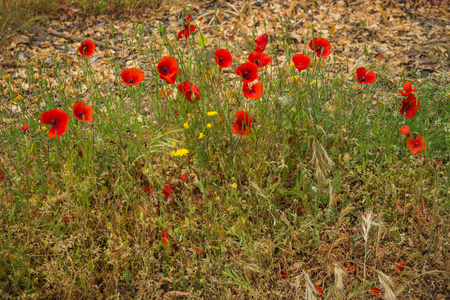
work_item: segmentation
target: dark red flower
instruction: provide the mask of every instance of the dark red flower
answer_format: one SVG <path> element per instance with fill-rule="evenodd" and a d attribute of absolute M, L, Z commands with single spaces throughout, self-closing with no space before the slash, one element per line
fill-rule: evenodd
<path fill-rule="evenodd" d="M 4 180 L 5 176 L 1 171 L 0 173 L 0 182 L 2 182 Z"/>
<path fill-rule="evenodd" d="M 236 120 L 233 125 L 232 129 L 236 134 L 244 136 L 249 134 L 250 133 L 251 125 L 252 121 L 248 113 L 243 111 L 239 111 L 237 112 L 236 113 Z"/>
<path fill-rule="evenodd" d="M 191 33 L 195 32 L 196 28 L 197 27 L 189 23 L 192 18 L 190 14 L 191 13 L 189 13 L 185 21 L 185 29 L 181 30 L 178 34 L 177 36 L 177 40 L 181 39 L 182 36 L 186 36 L 184 37 L 187 38 L 189 37 Z"/>
<path fill-rule="evenodd" d="M 96 47 L 93 41 L 89 39 L 86 39 L 78 48 L 79 52 L 82 56 L 86 56 L 89 57 L 93 55 Z"/>
<path fill-rule="evenodd" d="M 331 54 L 330 45 L 329 41 L 327 39 L 323 38 L 319 38 L 315 37 L 317 38 L 312 39 L 309 44 L 309 48 L 314 51 L 317 55 L 318 56 L 323 58 L 327 57 Z"/>
<path fill-rule="evenodd" d="M 410 149 L 410 150 L 412 153 L 416 153 L 420 151 L 422 151 L 426 149 L 426 143 L 423 139 L 421 135 L 418 135 L 414 134 L 414 136 L 410 137 L 408 140 L 406 144 Z"/>
<path fill-rule="evenodd" d="M 381 290 L 379 288 L 371 287 L 370 286 L 370 290 L 373 294 L 378 295 L 382 294 L 381 293 Z"/>
<path fill-rule="evenodd" d="M 122 82 L 129 86 L 133 86 L 138 84 L 139 83 L 144 79 L 145 79 L 144 75 L 142 71 L 136 68 L 132 68 L 130 69 L 124 69 L 121 74 Z"/>
<path fill-rule="evenodd" d="M 319 295 L 323 295 L 324 294 L 323 291 L 319 285 L 314 285 L 314 287 L 316 291 Z"/>
<path fill-rule="evenodd" d="M 163 245 L 164 247 L 167 243 L 169 238 L 168 230 L 166 229 L 163 230 L 163 236 L 162 234 L 163 238 Z"/>
<path fill-rule="evenodd" d="M 185 94 L 186 97 L 188 101 L 192 103 L 200 99 L 200 91 L 198 87 L 187 81 L 184 81 L 178 85 L 178 88 L 181 93 Z M 192 96 L 193 92 L 196 97 L 196 99 L 192 99 Z"/>
<path fill-rule="evenodd" d="M 416 88 L 413 89 L 412 87 L 412 83 L 408 82 L 407 82 L 403 84 L 404 91 L 399 89 L 398 90 L 402 96 L 408 97 L 409 96 L 414 92 L 416 91 Z"/>
<path fill-rule="evenodd" d="M 167 197 L 169 197 L 173 190 L 173 187 L 169 185 L 166 185 L 162 193 Z"/>
<path fill-rule="evenodd" d="M 63 218 L 66 223 L 70 223 L 70 217 L 67 216 Z M 72 220 L 75 220 L 75 216 L 73 215 L 71 216 Z"/>
<path fill-rule="evenodd" d="M 263 34 L 255 39 L 256 46 L 255 51 L 258 52 L 263 52 L 268 41 L 268 36 L 267 34 Z"/>
<path fill-rule="evenodd" d="M 404 126 L 400 128 L 399 129 L 399 134 L 401 135 L 405 135 L 407 137 L 411 136 L 410 135 L 410 130 L 409 126 Z"/>
<path fill-rule="evenodd" d="M 356 70 L 357 81 L 363 84 L 370 83 L 374 83 L 376 80 L 376 75 L 372 72 L 366 72 L 366 69 L 363 67 L 361 67 Z"/>
<path fill-rule="evenodd" d="M 296 54 L 292 59 L 293 62 L 295 67 L 299 70 L 303 70 L 307 69 L 310 63 L 310 61 L 309 57 L 302 54 Z"/>
<path fill-rule="evenodd" d="M 258 68 L 262 68 L 268 65 L 271 61 L 271 57 L 262 52 L 254 52 L 250 53 L 248 58 L 249 60 L 249 62 L 256 64 Z"/>
<path fill-rule="evenodd" d="M 184 172 L 181 177 L 182 180 L 185 181 L 187 180 L 187 176 Z"/>
<path fill-rule="evenodd" d="M 93 118 L 92 116 L 94 112 L 92 107 L 88 105 L 87 105 L 83 102 L 82 101 L 75 103 L 72 107 L 73 113 L 76 119 L 77 119 L 84 122 L 90 122 L 94 119 Z"/>
<path fill-rule="evenodd" d="M 396 268 L 399 270 L 401 270 L 405 267 L 406 263 L 407 262 L 399 263 L 395 261 L 393 262 L 396 264 Z"/>
<path fill-rule="evenodd" d="M 40 121 L 42 124 L 53 125 L 48 133 L 48 137 L 53 138 L 59 137 L 67 130 L 68 126 L 67 126 L 69 119 L 69 115 L 65 112 L 58 109 L 54 109 L 52 110 L 43 112 L 40 117 Z"/>
<path fill-rule="evenodd" d="M 232 57 L 230 53 L 227 49 L 220 49 L 215 51 L 215 59 L 217 64 L 222 68 L 226 68 L 231 66 L 233 61 Z"/>
<path fill-rule="evenodd" d="M 286 273 L 282 273 L 279 275 L 283 278 L 287 278 L 288 276 L 288 274 Z"/>
<path fill-rule="evenodd" d="M 24 125 L 21 127 L 23 131 L 25 131 L 29 129 L 28 125 Z"/>
<path fill-rule="evenodd" d="M 199 253 L 203 252 L 204 251 L 200 248 L 196 248 L 196 252 Z"/>
<path fill-rule="evenodd" d="M 250 88 L 248 83 L 244 81 L 243 86 L 243 91 L 244 95 L 246 98 L 255 99 L 255 100 L 260 98 L 263 90 L 262 85 L 260 82 L 254 83 Z"/>
<path fill-rule="evenodd" d="M 152 191 L 153 187 L 149 186 L 148 186 L 144 188 L 144 191 L 148 193 L 150 193 Z"/>
<path fill-rule="evenodd" d="M 242 76 L 243 82 L 251 82 L 257 79 L 258 78 L 258 74 L 257 73 L 258 68 L 255 63 L 248 62 L 241 65 L 235 70 L 235 74 Z"/>
<path fill-rule="evenodd" d="M 405 118 L 410 119 L 414 118 L 414 117 L 416 113 L 420 107 L 420 100 L 417 100 L 416 96 L 412 93 L 409 97 L 404 100 L 402 100 L 402 106 L 400 112 L 401 114 L 405 116 Z"/>

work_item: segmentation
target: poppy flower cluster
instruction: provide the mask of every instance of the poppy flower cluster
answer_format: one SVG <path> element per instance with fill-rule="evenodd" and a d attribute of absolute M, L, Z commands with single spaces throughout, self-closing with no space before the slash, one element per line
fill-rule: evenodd
<path fill-rule="evenodd" d="M 197 27 L 192 24 L 190 24 L 192 19 L 191 14 L 189 13 L 186 18 L 185 21 L 185 27 L 183 30 L 179 31 L 177 36 L 177 40 L 181 39 L 181 37 L 185 36 L 185 38 L 187 38 L 189 37 L 191 33 L 195 32 L 196 28 Z"/>
<path fill-rule="evenodd" d="M 401 114 L 405 116 L 405 118 L 410 119 L 414 118 L 417 111 L 419 110 L 420 106 L 420 102 L 413 93 L 417 90 L 412 88 L 412 84 L 410 82 L 406 82 L 403 86 L 404 86 L 404 91 L 399 89 L 398 90 L 402 96 L 406 97 L 402 102 L 402 106 L 400 112 Z"/>

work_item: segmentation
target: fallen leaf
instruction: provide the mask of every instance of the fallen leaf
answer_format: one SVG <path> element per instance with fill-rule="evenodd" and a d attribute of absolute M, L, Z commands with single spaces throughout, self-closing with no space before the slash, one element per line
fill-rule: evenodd
<path fill-rule="evenodd" d="M 190 296 L 191 293 L 189 292 L 172 291 L 165 293 L 163 296 L 163 300 L 172 300 L 179 299 L 179 297 L 188 296 Z"/>

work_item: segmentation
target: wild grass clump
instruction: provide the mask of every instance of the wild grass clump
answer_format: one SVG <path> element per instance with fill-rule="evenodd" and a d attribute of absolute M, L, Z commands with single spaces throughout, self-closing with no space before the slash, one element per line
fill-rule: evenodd
<path fill-rule="evenodd" d="M 151 35 L 143 26 L 135 26 L 133 37 L 122 46 L 130 52 L 131 64 L 121 60 L 117 52 L 95 49 L 88 41 L 56 58 L 52 69 L 42 61 L 31 62 L 25 73 L 3 73 L 0 90 L 6 100 L 1 102 L 0 195 L 0 254 L 0 290 L 5 297 L 66 298 L 140 298 L 174 297 L 175 292 L 186 297 L 254 299 L 306 297 L 310 299 L 366 296 L 384 292 L 386 297 L 428 295 L 428 291 L 412 288 L 429 280 L 444 283 L 448 276 L 443 267 L 448 229 L 449 189 L 448 78 L 422 78 L 415 76 L 393 80 L 383 74 L 387 67 L 369 55 L 359 66 L 342 65 L 333 58 L 333 46 L 325 39 L 306 36 L 303 44 L 294 44 L 281 21 L 274 25 L 287 34 L 265 37 L 263 25 L 257 30 L 252 64 L 242 45 L 227 46 L 217 36 L 209 42 L 194 19 L 185 18 L 174 36 L 159 25 Z M 412 82 L 416 100 L 398 94 L 405 82 Z M 402 280 L 424 270 L 430 271 L 414 281 Z M 209 59 L 219 49 L 227 49 L 233 60 L 223 51 Z M 444 284 L 432 293 L 446 293 Z M 96 64 L 98 53 L 102 53 L 102 65 Z"/>

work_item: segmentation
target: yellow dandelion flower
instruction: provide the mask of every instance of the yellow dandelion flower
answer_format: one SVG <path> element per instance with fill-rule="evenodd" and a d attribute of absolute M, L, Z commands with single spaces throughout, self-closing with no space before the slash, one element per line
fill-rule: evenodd
<path fill-rule="evenodd" d="M 200 279 L 199 282 L 202 283 L 203 283 L 203 279 Z"/>
<path fill-rule="evenodd" d="M 211 128 L 212 126 L 211 122 L 210 124 L 209 122 L 207 125 L 208 128 Z"/>
<path fill-rule="evenodd" d="M 38 102 L 39 100 L 37 97 L 33 99 L 34 102 Z"/>
<path fill-rule="evenodd" d="M 44 130 L 47 130 L 47 128 L 48 127 L 44 126 L 43 125 L 42 130 L 46 131 Z"/>
<path fill-rule="evenodd" d="M 190 152 L 186 149 L 182 148 L 183 149 L 179 149 L 175 151 L 173 151 L 171 152 L 171 156 L 183 156 L 188 154 Z"/>
<path fill-rule="evenodd" d="M 214 116 L 218 114 L 218 112 L 216 111 L 210 111 L 212 112 L 207 112 L 207 115 L 210 116 Z"/>
<path fill-rule="evenodd" d="M 22 99 L 22 95 L 18 95 L 16 98 L 17 100 L 21 100 Z"/>
<path fill-rule="evenodd" d="M 177 144 L 176 140 L 175 142 L 174 140 L 172 143 L 172 146 L 176 146 Z"/>
<path fill-rule="evenodd" d="M 189 124 L 188 123 L 184 123 L 183 126 L 185 129 L 189 129 Z"/>
<path fill-rule="evenodd" d="M 219 200 L 220 200 L 220 196 L 218 196 L 214 199 Z"/>
<path fill-rule="evenodd" d="M 315 80 L 311 82 L 310 85 L 313 86 L 317 84 L 317 80 Z"/>
<path fill-rule="evenodd" d="M 237 187 L 237 183 L 233 183 L 232 186 L 232 188 L 236 189 Z"/>
<path fill-rule="evenodd" d="M 200 139 L 204 137 L 204 134 L 200 132 L 199 136 L 199 140 Z"/>
<path fill-rule="evenodd" d="M 13 101 L 11 102 L 15 105 L 17 105 L 17 102 Z"/>

